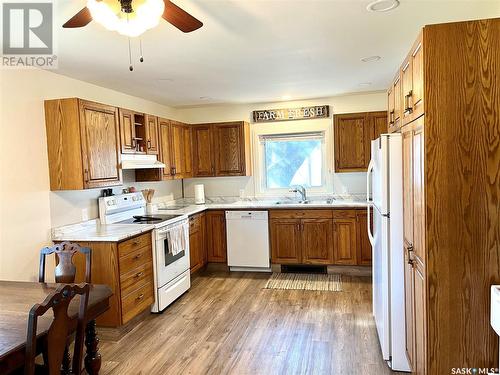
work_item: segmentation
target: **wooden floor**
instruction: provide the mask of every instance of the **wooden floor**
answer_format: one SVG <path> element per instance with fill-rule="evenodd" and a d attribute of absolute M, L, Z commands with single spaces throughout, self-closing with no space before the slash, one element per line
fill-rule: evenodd
<path fill-rule="evenodd" d="M 103 359 L 102 374 L 169 374 L 210 374 L 261 375 L 284 374 L 340 374 L 344 375 L 355 374 L 393 374 L 382 360 L 373 319 L 371 315 L 371 289 L 370 278 L 343 276 L 343 292 L 276 290 L 263 289 L 269 275 L 248 273 L 206 272 L 194 278 L 190 291 L 183 296 L 161 314 L 149 316 L 118 342 L 101 340 L 100 348 Z"/>

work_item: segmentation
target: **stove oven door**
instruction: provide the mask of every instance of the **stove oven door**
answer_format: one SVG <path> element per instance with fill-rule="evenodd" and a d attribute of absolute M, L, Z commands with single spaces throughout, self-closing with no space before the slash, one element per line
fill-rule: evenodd
<path fill-rule="evenodd" d="M 157 230 L 155 246 L 155 256 L 157 279 L 157 287 L 160 288 L 190 268 L 189 255 L 189 228 L 187 222 L 180 224 L 183 230 L 182 232 L 184 236 L 184 249 L 174 256 L 171 251 L 171 245 L 167 233 L 178 225 L 165 228 L 161 228 Z"/>

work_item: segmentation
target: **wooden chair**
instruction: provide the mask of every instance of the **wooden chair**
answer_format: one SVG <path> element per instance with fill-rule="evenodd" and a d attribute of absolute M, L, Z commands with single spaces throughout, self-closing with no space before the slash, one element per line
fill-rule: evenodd
<path fill-rule="evenodd" d="M 70 303 L 76 295 L 80 295 L 80 302 L 75 340 L 72 368 L 72 374 L 81 374 L 87 307 L 90 287 L 88 283 L 78 285 L 65 285 L 60 287 L 46 298 L 42 304 L 37 304 L 32 307 L 30 311 L 28 324 L 26 353 L 24 375 L 31 375 L 35 374 L 35 358 L 37 354 L 36 346 L 37 342 L 37 329 L 38 317 L 43 316 L 49 309 L 53 310 L 54 318 L 49 328 L 44 345 L 44 366 L 40 367 L 36 366 L 38 372 L 51 375 L 60 375 L 63 362 L 65 355 L 69 333 L 69 328 L 71 321 L 67 313 L 68 307 Z"/>
<path fill-rule="evenodd" d="M 46 256 L 55 253 L 58 258 L 58 263 L 55 269 L 55 279 L 56 283 L 75 283 L 76 268 L 73 263 L 72 259 L 75 253 L 78 252 L 85 254 L 86 258 L 85 275 L 85 282 L 90 283 L 91 281 L 91 249 L 86 247 L 80 247 L 79 245 L 68 242 L 64 242 L 50 247 L 46 247 L 41 250 L 40 255 L 39 282 L 45 282 L 45 270 Z"/>

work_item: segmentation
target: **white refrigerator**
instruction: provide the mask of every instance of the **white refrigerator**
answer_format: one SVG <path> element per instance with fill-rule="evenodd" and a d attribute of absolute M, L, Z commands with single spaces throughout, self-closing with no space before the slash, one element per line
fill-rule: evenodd
<path fill-rule="evenodd" d="M 383 358 L 394 371 L 410 371 L 406 355 L 405 328 L 404 264 L 403 237 L 402 168 L 402 143 L 401 134 L 383 134 L 377 139 L 371 142 L 371 160 L 369 164 L 367 175 L 368 233 L 372 248 L 373 304 L 373 312 L 382 352 Z M 370 210 L 373 209 L 373 225 L 371 225 Z"/>

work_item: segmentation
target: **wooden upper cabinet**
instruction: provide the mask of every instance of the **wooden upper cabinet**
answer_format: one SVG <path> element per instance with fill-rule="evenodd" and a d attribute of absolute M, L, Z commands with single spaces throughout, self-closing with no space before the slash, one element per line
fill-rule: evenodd
<path fill-rule="evenodd" d="M 183 177 L 185 178 L 193 176 L 193 169 L 192 146 L 192 127 L 186 125 L 184 128 L 184 143 L 185 147 L 184 148 L 185 152 L 184 159 L 184 173 Z"/>
<path fill-rule="evenodd" d="M 193 130 L 193 175 L 196 177 L 219 176 L 247 176 L 251 175 L 250 134 L 249 124 L 245 122 L 229 122 L 223 123 L 194 125 Z"/>
<path fill-rule="evenodd" d="M 205 219 L 206 219 L 207 253 L 207 258 L 208 262 L 225 263 L 227 260 L 227 247 L 226 236 L 225 211 L 207 211 Z"/>
<path fill-rule="evenodd" d="M 156 116 L 149 115 L 145 115 L 146 121 L 145 119 L 145 123 L 146 129 L 145 127 L 146 145 L 146 153 L 151 154 L 158 155 L 159 151 L 159 137 L 158 124 L 158 120 Z"/>
<path fill-rule="evenodd" d="M 301 219 L 296 219 L 279 218 L 275 219 L 271 219 L 270 224 L 271 252 L 272 263 L 283 264 L 300 264 L 302 260 L 301 253 L 301 248 L 302 244 L 301 238 L 299 235 L 300 231 Z"/>
<path fill-rule="evenodd" d="M 401 106 L 402 101 L 401 80 L 401 72 L 398 73 L 390 87 L 388 91 L 388 131 L 391 133 L 399 130 L 402 124 L 401 117 L 402 110 Z"/>
<path fill-rule="evenodd" d="M 216 124 L 213 128 L 213 135 L 215 158 L 215 176 L 242 176 L 249 175 L 250 171 L 249 152 L 249 144 L 250 140 L 249 127 L 249 123 L 239 122 L 231 123 Z"/>
<path fill-rule="evenodd" d="M 121 153 L 136 153 L 136 143 L 135 136 L 136 138 L 135 129 L 135 122 L 134 118 L 135 112 L 125 109 L 119 109 L 120 138 L 121 142 Z"/>
<path fill-rule="evenodd" d="M 402 125 L 406 124 L 421 116 L 424 112 L 424 57 L 423 34 L 421 32 L 404 62 L 401 70 L 402 78 L 402 94 L 401 96 L 403 104 L 403 118 Z"/>
<path fill-rule="evenodd" d="M 334 217 L 333 222 L 334 255 L 334 260 L 335 264 L 350 265 L 357 265 L 357 238 L 358 234 L 355 213 L 352 215 L 344 215 L 347 217 Z"/>
<path fill-rule="evenodd" d="M 388 132 L 387 121 L 387 111 L 379 111 L 377 112 L 368 112 L 336 115 L 334 119 L 334 146 L 335 172 L 366 172 L 371 156 L 371 141 L 377 138 L 382 134 Z"/>
<path fill-rule="evenodd" d="M 334 138 L 335 168 L 335 172 L 345 172 L 366 171 L 370 158 L 370 142 L 373 130 L 365 113 L 355 113 L 353 114 L 346 114 L 336 115 L 334 121 Z"/>
<path fill-rule="evenodd" d="M 161 170 L 162 180 L 169 180 L 173 178 L 171 171 L 171 131 L 170 122 L 168 119 L 158 118 L 159 142 L 159 152 L 158 159 L 166 166 Z"/>
<path fill-rule="evenodd" d="M 120 165 L 120 141 L 118 108 L 74 98 L 45 101 L 45 114 L 51 190 L 77 190 L 120 185 L 122 184 L 122 175 Z"/>
<path fill-rule="evenodd" d="M 193 134 L 192 142 L 193 146 L 193 172 L 194 176 L 198 177 L 215 176 L 214 156 L 212 138 L 212 134 L 210 125 L 195 125 L 192 130 Z"/>
<path fill-rule="evenodd" d="M 368 115 L 369 120 L 372 122 L 373 132 L 371 139 L 371 140 L 379 138 L 381 134 L 388 134 L 387 113 L 386 111 L 381 111 L 379 112 L 370 112 Z"/>
<path fill-rule="evenodd" d="M 332 233 L 333 233 L 332 219 L 302 219 L 300 224 L 302 244 L 302 263 L 307 264 L 332 264 L 334 260 L 333 241 Z"/>
<path fill-rule="evenodd" d="M 183 123 L 176 121 L 171 121 L 171 152 L 172 174 L 175 179 L 179 179 L 192 177 L 192 168 L 191 145 L 191 130 L 189 126 Z"/>

